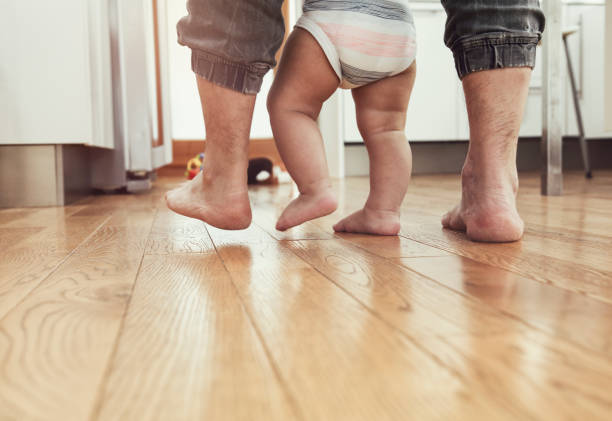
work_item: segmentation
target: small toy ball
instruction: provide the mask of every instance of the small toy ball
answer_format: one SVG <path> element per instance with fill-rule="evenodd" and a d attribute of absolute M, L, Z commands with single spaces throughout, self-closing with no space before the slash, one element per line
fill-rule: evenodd
<path fill-rule="evenodd" d="M 200 153 L 195 157 L 189 160 L 187 164 L 187 169 L 185 175 L 189 180 L 193 179 L 198 173 L 203 170 L 203 165 L 204 153 Z"/>

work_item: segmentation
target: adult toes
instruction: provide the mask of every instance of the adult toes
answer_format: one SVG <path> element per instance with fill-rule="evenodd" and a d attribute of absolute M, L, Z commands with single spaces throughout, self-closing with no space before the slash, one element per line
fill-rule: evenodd
<path fill-rule="evenodd" d="M 442 219 L 442 223 L 443 227 L 454 230 L 458 230 L 462 231 L 466 229 L 466 227 L 462 217 L 461 216 L 458 208 L 456 208 L 444 215 Z"/>
<path fill-rule="evenodd" d="M 451 216 L 450 221 L 450 225 L 451 229 L 462 231 L 466 231 L 466 226 L 464 221 L 459 212 L 456 212 Z"/>

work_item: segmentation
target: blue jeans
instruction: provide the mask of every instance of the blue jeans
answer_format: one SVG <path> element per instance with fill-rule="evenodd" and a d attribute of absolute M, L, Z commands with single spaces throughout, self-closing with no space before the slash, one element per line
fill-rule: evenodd
<path fill-rule="evenodd" d="M 192 49 L 192 68 L 195 73 L 216 84 L 247 94 L 256 94 L 260 89 L 263 77 L 267 71 L 275 65 L 275 54 L 282 42 L 284 31 L 284 24 L 281 10 L 282 0 L 187 0 L 188 15 L 180 20 L 177 27 L 180 43 Z M 447 19 L 444 40 L 453 53 L 459 79 L 472 72 L 509 67 L 535 67 L 536 46 L 541 37 L 545 22 L 538 0 L 440 0 L 447 13 Z M 343 2 L 348 0 L 331 0 Z"/>

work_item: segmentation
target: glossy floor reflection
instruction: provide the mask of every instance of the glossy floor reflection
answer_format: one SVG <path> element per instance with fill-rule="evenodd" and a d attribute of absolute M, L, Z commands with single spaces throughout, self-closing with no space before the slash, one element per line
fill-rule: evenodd
<path fill-rule="evenodd" d="M 169 212 L 163 201 L 163 192 L 182 180 L 162 177 L 150 193 L 142 195 L 93 196 L 65 208 L 0 209 L 0 419 L 102 420 L 424 420 L 611 419 L 612 395 L 612 172 L 586 182 L 579 173 L 566 176 L 564 197 L 541 197 L 536 175 L 523 175 L 519 206 L 526 223 L 526 237 L 519 243 L 496 245 L 471 243 L 460 233 L 442 230 L 438 217 L 459 198 L 457 176 L 416 176 L 404 204 L 401 237 L 335 235 L 330 228 L 341 216 L 359 207 L 367 195 L 368 179 L 350 178 L 336 183 L 341 206 L 337 212 L 284 233 L 273 230 L 277 216 L 295 193 L 291 185 L 250 189 L 255 222 L 245 231 L 225 232 Z"/>

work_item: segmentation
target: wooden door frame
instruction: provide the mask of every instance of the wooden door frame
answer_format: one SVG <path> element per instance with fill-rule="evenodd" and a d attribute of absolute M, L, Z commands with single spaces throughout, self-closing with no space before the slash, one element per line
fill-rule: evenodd
<path fill-rule="evenodd" d="M 604 46 L 605 54 L 605 65 L 604 72 L 605 78 L 604 82 L 605 92 L 605 108 L 604 115 L 605 121 L 604 130 L 608 131 L 612 131 L 612 0 L 606 0 L 605 6 L 606 10 L 605 25 L 605 48 Z"/>
<path fill-rule="evenodd" d="M 158 0 L 152 0 L 153 20 L 154 51 L 155 73 L 156 106 L 157 114 L 157 138 L 153 137 L 152 142 L 152 147 L 163 146 L 164 140 L 163 102 L 161 82 L 160 47 L 159 22 Z"/>

